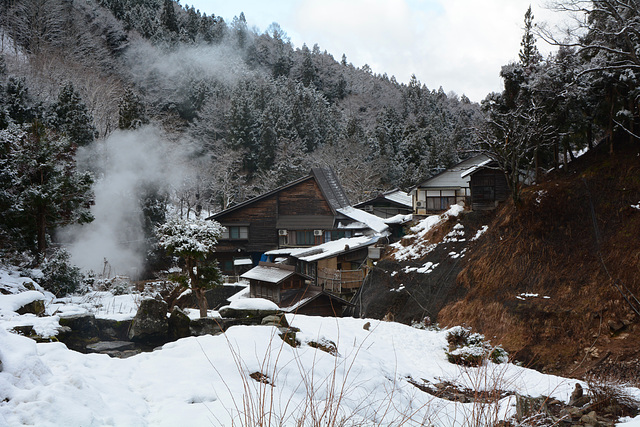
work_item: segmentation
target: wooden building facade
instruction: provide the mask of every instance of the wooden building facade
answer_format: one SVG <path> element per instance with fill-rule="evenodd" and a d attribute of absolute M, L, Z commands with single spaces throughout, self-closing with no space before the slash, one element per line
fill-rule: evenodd
<path fill-rule="evenodd" d="M 337 296 L 327 293 L 319 286 L 311 285 L 311 278 L 297 272 L 295 266 L 262 262 L 257 266 L 241 276 L 250 282 L 250 297 L 255 298 L 263 298 L 274 302 L 284 311 L 294 313 L 310 315 L 331 316 L 341 316 L 345 308 L 353 304 Z"/>
<path fill-rule="evenodd" d="M 475 170 L 470 172 L 471 202 L 471 206 L 472 210 L 488 210 L 496 208 L 499 203 L 508 199 L 510 193 L 506 178 L 503 172 L 489 165 L 484 167 L 480 167 Z"/>
<path fill-rule="evenodd" d="M 349 200 L 331 169 L 314 168 L 309 175 L 272 191 L 227 209 L 208 218 L 220 222 L 227 230 L 220 239 L 214 254 L 224 274 L 233 274 L 235 258 L 252 258 L 253 265 L 257 265 L 265 252 L 284 247 L 309 247 L 321 244 L 329 240 L 338 238 L 345 234 L 345 230 L 338 230 L 338 221 L 343 217 L 337 210 L 350 206 Z"/>

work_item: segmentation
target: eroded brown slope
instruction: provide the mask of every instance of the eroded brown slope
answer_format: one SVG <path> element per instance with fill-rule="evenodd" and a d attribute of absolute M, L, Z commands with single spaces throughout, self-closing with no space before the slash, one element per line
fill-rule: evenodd
<path fill-rule="evenodd" d="M 522 205 L 517 208 L 508 202 L 497 213 L 487 233 L 475 245 L 456 281 L 457 294 L 465 293 L 463 298 L 448 304 L 439 312 L 438 319 L 442 325 L 466 324 L 483 333 L 495 343 L 501 343 L 518 360 L 543 370 L 577 376 L 596 370 L 616 371 L 621 377 L 640 378 L 640 315 L 640 303 L 633 298 L 640 298 L 640 210 L 631 206 L 640 204 L 640 144 L 617 146 L 614 155 L 602 150 L 589 153 L 574 163 L 573 170 L 550 176 L 548 180 L 525 191 Z"/>

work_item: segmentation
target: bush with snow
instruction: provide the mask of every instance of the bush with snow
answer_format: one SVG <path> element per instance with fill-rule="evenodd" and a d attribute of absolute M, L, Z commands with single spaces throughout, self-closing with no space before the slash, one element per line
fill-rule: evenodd
<path fill-rule="evenodd" d="M 447 359 L 452 363 L 465 366 L 479 366 L 483 364 L 485 360 L 489 360 L 495 363 L 504 363 L 508 362 L 508 354 L 501 346 L 493 347 L 489 342 L 485 341 L 484 335 L 477 333 L 472 333 L 470 328 L 461 326 L 457 326 L 450 329 L 447 333 L 446 337 L 449 347 L 446 353 Z"/>
<path fill-rule="evenodd" d="M 42 276 L 39 280 L 41 287 L 59 297 L 76 292 L 82 283 L 83 277 L 79 268 L 71 264 L 69 253 L 63 249 L 58 249 L 45 259 L 41 266 Z"/>

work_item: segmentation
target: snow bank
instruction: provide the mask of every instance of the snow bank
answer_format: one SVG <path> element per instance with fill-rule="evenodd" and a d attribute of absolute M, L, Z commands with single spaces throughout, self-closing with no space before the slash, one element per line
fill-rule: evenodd
<path fill-rule="evenodd" d="M 42 292 L 36 291 L 27 291 L 16 294 L 10 295 L 0 295 L 0 316 L 3 311 L 7 311 L 14 312 L 26 305 L 38 300 L 45 301 L 46 297 Z"/>
<path fill-rule="evenodd" d="M 266 299 L 260 298 L 239 298 L 231 301 L 230 305 L 220 308 L 229 308 L 243 310 L 278 310 L 279 306 L 272 301 Z"/>
<path fill-rule="evenodd" d="M 404 247 L 402 241 L 390 245 L 397 250 L 394 255 L 396 260 L 401 261 L 422 258 L 430 252 L 435 249 L 437 245 L 425 243 L 423 237 L 430 231 L 438 225 L 446 221 L 451 217 L 458 217 L 464 211 L 464 207 L 458 204 L 454 204 L 445 212 L 439 215 L 432 215 L 427 217 L 420 221 L 410 229 L 411 233 L 404 237 L 407 239 L 414 239 L 413 244 Z M 454 232 L 458 233 L 460 232 L 457 228 Z"/>

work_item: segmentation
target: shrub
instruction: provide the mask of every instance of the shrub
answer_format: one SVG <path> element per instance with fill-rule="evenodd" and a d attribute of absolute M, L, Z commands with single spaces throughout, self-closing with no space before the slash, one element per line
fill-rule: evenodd
<path fill-rule="evenodd" d="M 477 333 L 472 333 L 470 328 L 460 326 L 456 326 L 449 330 L 446 336 L 449 347 L 446 355 L 450 363 L 466 366 L 480 366 L 486 358 L 496 364 L 508 362 L 508 354 L 501 346 L 492 347 L 490 343 L 486 341 L 484 335 Z"/>
<path fill-rule="evenodd" d="M 82 283 L 82 275 L 80 269 L 70 263 L 70 255 L 65 249 L 59 249 L 54 252 L 42 263 L 41 268 L 43 276 L 40 280 L 40 285 L 46 290 L 51 292 L 58 297 L 64 296 L 70 293 L 75 293 Z"/>

